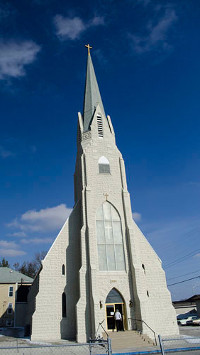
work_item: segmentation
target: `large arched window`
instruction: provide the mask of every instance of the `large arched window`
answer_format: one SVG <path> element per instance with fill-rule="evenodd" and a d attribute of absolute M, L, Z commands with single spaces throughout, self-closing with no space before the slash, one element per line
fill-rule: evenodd
<path fill-rule="evenodd" d="M 96 215 L 96 226 L 97 238 L 98 250 L 99 266 L 99 270 L 104 271 L 125 270 L 124 250 L 123 245 L 122 233 L 121 222 L 120 217 L 117 211 L 109 202 L 104 202 L 98 209 Z"/>

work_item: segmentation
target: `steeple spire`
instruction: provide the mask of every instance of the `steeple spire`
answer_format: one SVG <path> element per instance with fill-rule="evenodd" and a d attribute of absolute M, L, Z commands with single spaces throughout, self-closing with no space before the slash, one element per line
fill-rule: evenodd
<path fill-rule="evenodd" d="M 90 53 L 90 50 L 92 47 L 88 45 L 84 45 L 88 48 L 88 50 L 87 69 L 85 86 L 84 103 L 83 114 L 84 128 L 84 132 L 88 131 L 90 126 L 91 121 L 93 117 L 93 115 L 98 104 L 99 104 L 103 114 L 105 115 L 102 101 L 94 69 Z"/>

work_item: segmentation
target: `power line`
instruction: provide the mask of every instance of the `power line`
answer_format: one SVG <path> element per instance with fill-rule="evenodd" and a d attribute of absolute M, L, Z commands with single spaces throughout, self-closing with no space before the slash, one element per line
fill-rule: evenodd
<path fill-rule="evenodd" d="M 200 275 L 197 276 L 189 279 L 188 279 L 175 283 L 167 285 L 168 286 L 172 286 L 183 283 L 189 281 L 199 278 L 200 278 Z"/>
<path fill-rule="evenodd" d="M 189 257 L 193 256 L 198 252 L 200 252 L 200 249 L 197 249 L 193 251 L 188 254 L 185 255 L 180 258 L 177 259 L 167 264 L 163 267 L 166 269 L 179 263 L 185 261 L 185 259 L 189 258 Z"/>
<path fill-rule="evenodd" d="M 200 252 L 200 249 L 197 249 L 193 251 L 188 254 L 185 255 L 180 258 L 177 259 L 169 263 L 165 266 L 165 268 L 169 267 L 175 264 L 183 261 L 187 258 L 191 256 L 192 256 L 198 252 Z"/>
<path fill-rule="evenodd" d="M 192 274 L 199 272 L 200 271 L 198 268 L 198 270 L 184 274 L 174 277 L 170 278 L 168 278 L 168 281 L 171 280 L 186 276 Z"/>

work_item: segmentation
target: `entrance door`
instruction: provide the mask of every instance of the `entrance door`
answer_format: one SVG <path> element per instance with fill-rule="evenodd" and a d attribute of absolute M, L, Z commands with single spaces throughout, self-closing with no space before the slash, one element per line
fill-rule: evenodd
<path fill-rule="evenodd" d="M 111 304 L 106 304 L 106 318 L 107 330 L 116 330 L 116 326 L 115 322 L 114 315 L 117 309 L 121 313 L 122 317 L 122 325 L 121 329 L 124 329 L 125 319 L 124 303 L 115 303 Z"/>
<path fill-rule="evenodd" d="M 114 304 L 112 305 L 106 305 L 106 312 L 107 326 L 107 330 L 111 330 L 115 329 L 115 321 L 114 317 L 115 309 Z"/>

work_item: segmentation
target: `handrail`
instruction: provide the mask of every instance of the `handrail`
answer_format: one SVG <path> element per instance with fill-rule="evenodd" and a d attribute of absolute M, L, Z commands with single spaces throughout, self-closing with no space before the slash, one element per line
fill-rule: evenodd
<path fill-rule="evenodd" d="M 106 320 L 104 319 L 101 323 L 100 321 L 98 327 L 96 331 L 96 336 L 99 329 L 100 325 L 101 327 L 104 331 L 108 339 L 109 337 L 109 336 L 107 332 L 102 325 L 102 323 Z"/>
<path fill-rule="evenodd" d="M 153 332 L 155 341 L 155 345 L 157 345 L 156 333 L 155 332 L 144 320 L 133 318 L 128 318 L 128 320 L 139 321 L 142 323 L 143 323 Z"/>

